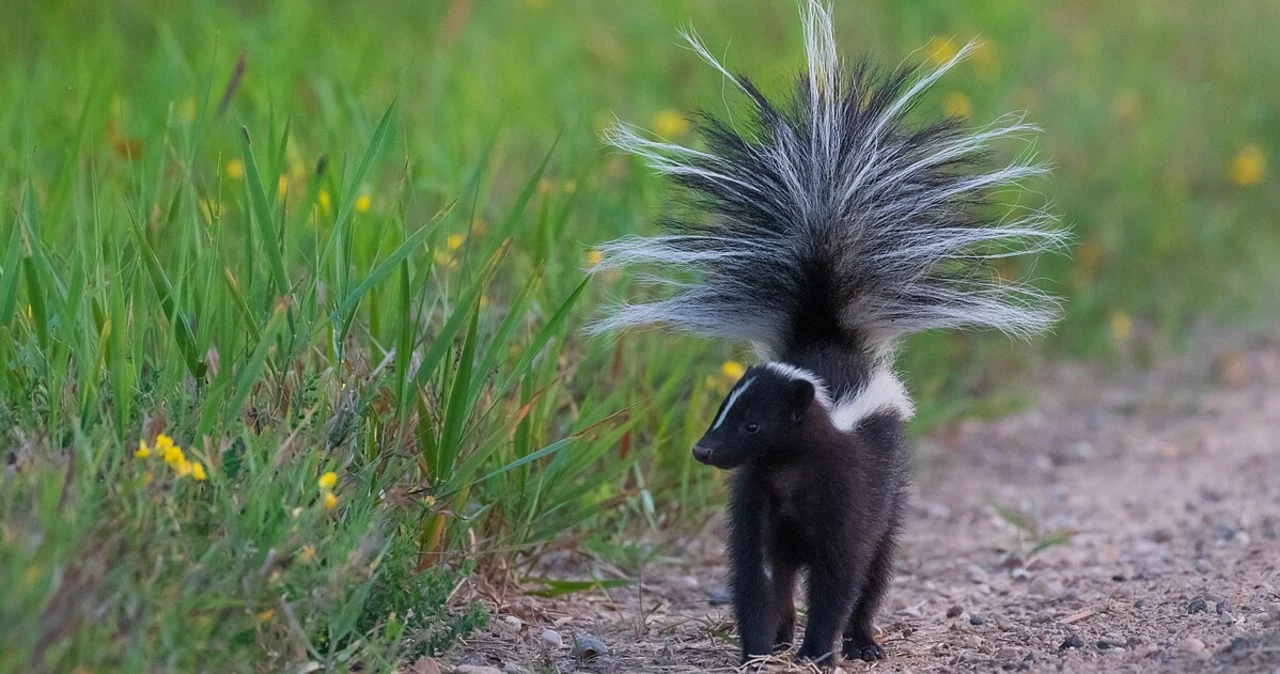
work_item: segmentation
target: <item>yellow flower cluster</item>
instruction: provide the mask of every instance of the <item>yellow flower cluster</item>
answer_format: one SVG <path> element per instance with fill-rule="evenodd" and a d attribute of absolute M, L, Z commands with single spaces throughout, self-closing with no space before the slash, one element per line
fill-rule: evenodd
<path fill-rule="evenodd" d="M 172 470 L 178 478 L 190 477 L 196 481 L 203 481 L 207 479 L 207 474 L 201 462 L 187 459 L 181 447 L 176 445 L 171 437 L 160 433 L 156 438 L 154 448 L 148 445 L 145 440 L 140 440 L 138 448 L 134 453 L 135 458 L 146 460 L 154 454 L 158 454 Z"/>
<path fill-rule="evenodd" d="M 326 511 L 332 511 L 338 506 L 338 500 L 333 490 L 337 482 L 337 476 L 335 472 L 330 471 L 323 474 L 318 481 L 318 486 L 321 493 L 321 503 Z"/>

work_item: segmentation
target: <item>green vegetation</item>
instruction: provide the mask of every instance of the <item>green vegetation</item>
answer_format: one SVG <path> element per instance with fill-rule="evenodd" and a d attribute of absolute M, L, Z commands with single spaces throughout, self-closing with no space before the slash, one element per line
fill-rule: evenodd
<path fill-rule="evenodd" d="M 724 101 L 724 84 L 676 41 L 677 28 L 691 22 L 730 65 L 778 92 L 802 58 L 790 2 L 384 1 L 371 3 L 54 0 L 0 5 L 0 544 L 0 671 L 272 671 L 305 662 L 386 672 L 407 656 L 436 651 L 484 619 L 477 609 L 446 604 L 459 578 L 502 557 L 520 578 L 525 549 L 590 530 L 584 544 L 611 547 L 614 533 L 697 518 L 717 499 L 715 476 L 692 466 L 687 451 L 742 357 L 723 346 L 654 333 L 588 341 L 580 328 L 626 288 L 625 277 L 585 278 L 594 242 L 649 228 L 665 188 L 634 161 L 604 152 L 596 134 L 615 114 L 673 137 L 687 137 L 686 111 Z M 987 336 L 925 335 L 910 343 L 903 364 L 922 405 L 919 426 L 1008 405 L 994 381 L 1036 353 L 1059 351 L 1098 357 L 1135 356 L 1170 347 L 1193 319 L 1274 308 L 1275 264 L 1280 193 L 1265 163 L 1280 152 L 1280 56 L 1268 27 L 1280 25 L 1276 3 L 1023 3 L 993 5 L 840 3 L 836 22 L 842 44 L 888 61 L 927 60 L 981 34 L 985 46 L 932 94 L 922 115 L 945 110 L 981 121 L 1024 107 L 1047 130 L 1039 150 L 1058 166 L 1052 184 L 1037 186 L 1078 233 L 1075 254 L 1011 269 L 1071 298 L 1058 336 L 1030 347 Z M 182 448 L 166 454 L 161 434 Z"/>

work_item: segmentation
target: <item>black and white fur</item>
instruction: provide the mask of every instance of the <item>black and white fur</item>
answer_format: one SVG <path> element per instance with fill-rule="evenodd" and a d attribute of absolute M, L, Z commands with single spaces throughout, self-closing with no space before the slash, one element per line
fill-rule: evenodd
<path fill-rule="evenodd" d="M 1058 314 L 1058 301 L 1026 285 L 1001 280 L 989 267 L 992 259 L 1053 249 L 1063 244 L 1067 233 L 1043 210 L 1008 209 L 996 214 L 993 195 L 1047 171 L 1027 154 L 995 169 L 984 168 L 992 141 L 1024 138 L 1037 130 L 1020 116 L 1008 116 L 973 131 L 954 119 L 916 125 L 906 119 L 924 91 L 972 50 L 970 45 L 932 73 L 903 68 L 881 73 L 864 62 L 846 64 L 836 53 L 829 8 L 818 0 L 800 0 L 809 65 L 794 98 L 775 104 L 744 77 L 730 75 L 693 34 L 686 36 L 695 51 L 724 74 L 746 96 L 749 114 L 725 121 L 703 113 L 696 124 L 702 141 L 696 149 L 653 139 L 620 122 L 605 137 L 682 186 L 710 218 L 664 222 L 669 234 L 647 238 L 629 237 L 607 244 L 598 270 L 645 264 L 669 268 L 674 274 L 645 277 L 673 292 L 654 302 L 624 305 L 594 327 L 597 332 L 655 323 L 709 336 L 751 342 L 767 364 L 750 368 L 727 397 L 694 454 L 703 463 L 734 470 L 729 545 L 734 600 L 744 659 L 764 655 L 791 639 L 793 578 L 798 569 L 808 569 L 809 622 L 798 656 L 830 665 L 837 636 L 843 633 L 843 655 L 875 660 L 884 654 L 871 638 L 872 618 L 891 576 L 893 550 L 905 498 L 904 424 L 913 414 L 912 402 L 893 369 L 894 348 L 903 335 L 937 328 L 991 327 L 1022 338 L 1049 328 Z"/>

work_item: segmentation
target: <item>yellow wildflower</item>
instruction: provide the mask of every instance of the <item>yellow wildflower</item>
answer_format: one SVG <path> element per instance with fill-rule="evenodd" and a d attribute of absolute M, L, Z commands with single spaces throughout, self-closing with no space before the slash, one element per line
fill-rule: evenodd
<path fill-rule="evenodd" d="M 602 252 L 598 250 L 592 250 L 587 253 L 586 259 L 588 266 L 594 267 L 602 262 L 604 256 Z"/>
<path fill-rule="evenodd" d="M 1266 166 L 1266 159 L 1261 148 L 1255 144 L 1250 144 L 1241 148 L 1232 160 L 1229 173 L 1232 181 L 1240 186 L 1249 186 L 1261 182 Z"/>
<path fill-rule="evenodd" d="M 273 609 L 268 609 L 261 612 L 256 616 L 257 620 L 261 623 L 265 623 L 271 621 L 275 613 Z"/>
<path fill-rule="evenodd" d="M 193 473 L 193 464 L 185 459 L 169 465 L 171 465 L 177 477 L 181 478 L 189 476 Z"/>
<path fill-rule="evenodd" d="M 322 496 L 322 503 L 325 510 L 330 511 L 334 510 L 338 505 L 338 498 L 331 492 L 325 491 Z"/>
<path fill-rule="evenodd" d="M 321 189 L 318 194 L 318 202 L 322 210 L 326 214 L 330 213 L 331 206 L 331 195 L 327 190 Z"/>
<path fill-rule="evenodd" d="M 158 434 L 155 442 L 157 450 L 163 453 L 175 446 L 172 438 L 164 434 Z"/>
<path fill-rule="evenodd" d="M 455 251 L 461 247 L 465 241 L 465 237 L 461 234 L 450 234 L 447 238 L 447 247 L 449 251 Z"/>
<path fill-rule="evenodd" d="M 943 108 L 945 113 L 949 116 L 964 119 L 971 117 L 973 110 L 972 102 L 965 94 L 955 91 L 946 93 L 943 103 Z"/>
<path fill-rule="evenodd" d="M 151 454 L 151 449 L 147 445 L 144 440 L 140 440 L 138 447 L 134 454 L 137 459 L 147 459 Z"/>
<path fill-rule="evenodd" d="M 191 475 L 194 480 L 199 481 L 206 481 L 207 475 L 201 462 L 196 461 L 191 463 Z"/>
<path fill-rule="evenodd" d="M 1133 330 L 1133 320 L 1125 311 L 1118 310 L 1113 312 L 1110 318 L 1110 330 L 1113 338 L 1117 341 L 1123 342 L 1127 341 L 1131 338 Z"/>
<path fill-rule="evenodd" d="M 948 62 L 957 55 L 958 50 L 951 39 L 933 36 L 925 46 L 925 50 L 928 60 L 936 66 L 941 66 Z"/>
<path fill-rule="evenodd" d="M 316 556 L 316 550 L 314 546 L 310 544 L 306 544 L 301 550 L 299 556 L 300 560 L 304 563 L 309 563 L 313 561 Z"/>
<path fill-rule="evenodd" d="M 428 495 L 424 498 L 424 502 L 427 507 L 431 507 L 435 505 L 436 501 L 433 495 Z"/>
<path fill-rule="evenodd" d="M 673 137 L 682 135 L 686 133 L 690 130 L 691 126 L 687 118 L 678 112 L 673 110 L 663 110 L 655 115 L 653 123 L 655 133 L 659 136 L 664 137 Z"/>
<path fill-rule="evenodd" d="M 357 212 L 364 213 L 370 210 L 371 206 L 371 198 L 367 195 L 360 195 L 356 201 L 355 207 Z"/>
<path fill-rule="evenodd" d="M 178 107 L 178 112 L 181 119 L 188 123 L 192 123 L 195 119 L 198 111 L 195 99 L 191 97 L 187 97 L 181 101 Z"/>
<path fill-rule="evenodd" d="M 741 378 L 745 373 L 745 369 L 744 365 L 736 361 L 725 361 L 722 366 L 722 373 L 727 377 L 736 380 Z"/>
<path fill-rule="evenodd" d="M 225 171 L 225 175 L 232 180 L 238 180 L 242 178 L 244 174 L 244 163 L 240 160 L 231 160 L 226 164 Z"/>
<path fill-rule="evenodd" d="M 331 471 L 323 474 L 318 481 L 319 488 L 323 490 L 331 490 L 336 486 L 337 476 L 335 472 Z"/>

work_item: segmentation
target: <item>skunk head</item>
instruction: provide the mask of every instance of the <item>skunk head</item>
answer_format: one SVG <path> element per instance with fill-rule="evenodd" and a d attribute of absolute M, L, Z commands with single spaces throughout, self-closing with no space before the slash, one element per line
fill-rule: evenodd
<path fill-rule="evenodd" d="M 813 422 L 812 412 L 826 413 L 825 409 L 814 410 L 813 407 L 825 407 L 826 391 L 808 377 L 795 377 L 795 371 L 783 371 L 786 366 L 770 365 L 749 368 L 723 401 L 709 429 L 693 449 L 694 458 L 702 463 L 724 469 L 730 469 L 751 463 L 763 464 L 785 460 L 805 448 L 805 424 Z"/>

